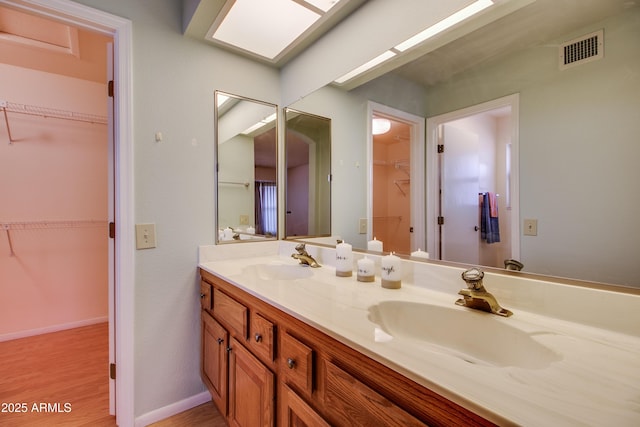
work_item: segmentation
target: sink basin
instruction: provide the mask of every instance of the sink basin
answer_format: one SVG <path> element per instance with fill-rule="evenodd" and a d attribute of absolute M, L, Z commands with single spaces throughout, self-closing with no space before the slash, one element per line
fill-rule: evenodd
<path fill-rule="evenodd" d="M 454 306 L 450 308 L 428 304 L 399 301 L 385 301 L 369 308 L 369 320 L 378 325 L 391 341 L 400 340 L 405 343 L 419 346 L 426 351 L 433 351 L 451 355 L 471 363 L 502 367 L 517 367 L 531 369 L 541 369 L 562 358 L 534 339 L 532 335 L 508 324 L 512 319 L 498 317 L 490 313 L 478 312 Z"/>
<path fill-rule="evenodd" d="M 256 274 L 261 280 L 293 280 L 309 278 L 313 275 L 310 267 L 298 265 L 299 264 L 288 264 L 277 262 L 262 264 L 256 264 L 250 265 L 243 269 L 243 274 Z"/>

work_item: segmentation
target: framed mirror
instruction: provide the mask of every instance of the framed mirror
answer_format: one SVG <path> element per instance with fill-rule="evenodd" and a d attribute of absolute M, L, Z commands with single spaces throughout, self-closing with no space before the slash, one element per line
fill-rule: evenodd
<path fill-rule="evenodd" d="M 285 238 L 314 237 L 327 236 L 331 234 L 331 119 L 288 108 L 285 108 L 285 150 L 286 166 L 285 179 L 286 195 Z"/>
<path fill-rule="evenodd" d="M 371 101 L 429 119 L 518 94 L 518 151 L 511 156 L 518 162 L 519 172 L 509 178 L 517 181 L 519 202 L 503 189 L 478 190 L 498 193 L 498 208 L 519 207 L 519 214 L 511 219 L 515 232 L 519 234 L 520 261 L 524 264 L 523 272 L 639 288 L 640 283 L 634 269 L 638 262 L 637 248 L 640 232 L 634 224 L 640 213 L 640 198 L 635 188 L 640 179 L 640 170 L 633 161 L 640 155 L 638 143 L 640 100 L 640 56 L 636 47 L 640 34 L 640 6 L 632 2 L 616 1 L 584 2 L 578 10 L 572 0 L 534 1 L 520 10 L 483 26 L 424 55 L 348 90 L 330 84 L 304 96 L 291 107 L 326 115 L 333 120 L 333 139 L 349 143 L 334 145 L 334 159 L 348 159 L 343 167 L 334 168 L 333 232 L 356 247 L 366 250 L 371 235 L 358 233 L 358 219 L 370 216 L 364 195 L 370 183 L 370 175 L 352 165 L 366 161 L 368 129 L 371 119 L 362 106 Z M 604 55 L 566 68 L 560 54 L 565 46 L 602 30 Z M 505 163 L 507 147 L 496 149 L 495 161 Z M 438 154 L 430 150 L 425 155 L 425 173 Z M 499 213 L 500 227 L 509 227 L 508 213 Z M 499 254 L 494 258 L 499 266 L 507 257 Z M 424 194 L 425 210 L 433 208 Z M 500 123 L 499 128 L 503 137 L 506 128 Z M 501 241 L 507 242 L 507 234 L 503 232 Z M 427 134 L 435 130 L 427 124 Z"/>
<path fill-rule="evenodd" d="M 277 106 L 272 104 L 218 91 L 215 91 L 215 115 L 214 120 L 216 139 L 215 153 L 216 159 L 215 185 L 216 191 L 216 226 L 218 231 L 216 242 L 222 243 L 276 239 L 278 235 L 277 128 Z"/>

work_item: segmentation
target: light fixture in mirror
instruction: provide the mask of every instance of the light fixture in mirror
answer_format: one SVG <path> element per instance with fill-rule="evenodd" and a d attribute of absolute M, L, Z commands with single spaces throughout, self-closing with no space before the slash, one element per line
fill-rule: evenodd
<path fill-rule="evenodd" d="M 312 237 L 327 236 L 331 234 L 331 120 L 326 118 L 287 108 L 285 112 L 286 200 L 285 238 Z"/>
<path fill-rule="evenodd" d="M 372 120 L 372 133 L 375 137 L 375 135 L 381 135 L 387 133 L 391 127 L 391 123 L 389 119 L 384 118 L 374 117 Z"/>
<path fill-rule="evenodd" d="M 216 223 L 218 233 L 216 241 L 220 243 L 277 239 L 278 215 L 277 188 L 277 105 L 216 91 L 215 93 L 216 171 L 215 175 L 217 200 Z"/>

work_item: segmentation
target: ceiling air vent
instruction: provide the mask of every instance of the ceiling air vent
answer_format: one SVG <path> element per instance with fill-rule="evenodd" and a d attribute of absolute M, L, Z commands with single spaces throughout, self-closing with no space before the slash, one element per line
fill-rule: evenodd
<path fill-rule="evenodd" d="M 603 34 L 603 29 L 563 43 L 559 48 L 560 70 L 566 69 L 570 67 L 602 58 L 604 53 Z"/>

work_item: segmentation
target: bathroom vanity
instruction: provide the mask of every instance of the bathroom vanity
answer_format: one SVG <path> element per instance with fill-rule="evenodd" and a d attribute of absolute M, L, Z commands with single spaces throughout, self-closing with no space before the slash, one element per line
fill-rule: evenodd
<path fill-rule="evenodd" d="M 385 289 L 380 286 L 379 271 L 375 283 L 358 282 L 355 277 L 335 277 L 334 248 L 308 245 L 307 249 L 323 267 L 313 269 L 291 258 L 295 243 L 283 241 L 200 247 L 202 339 L 202 377 L 215 403 L 231 425 L 291 426 L 354 425 L 604 425 L 638 425 L 640 421 L 640 295 L 538 281 L 515 275 L 485 274 L 485 286 L 514 315 L 507 318 L 454 305 L 458 291 L 466 286 L 460 277 L 463 268 L 403 260 L 403 283 L 401 289 Z"/>

